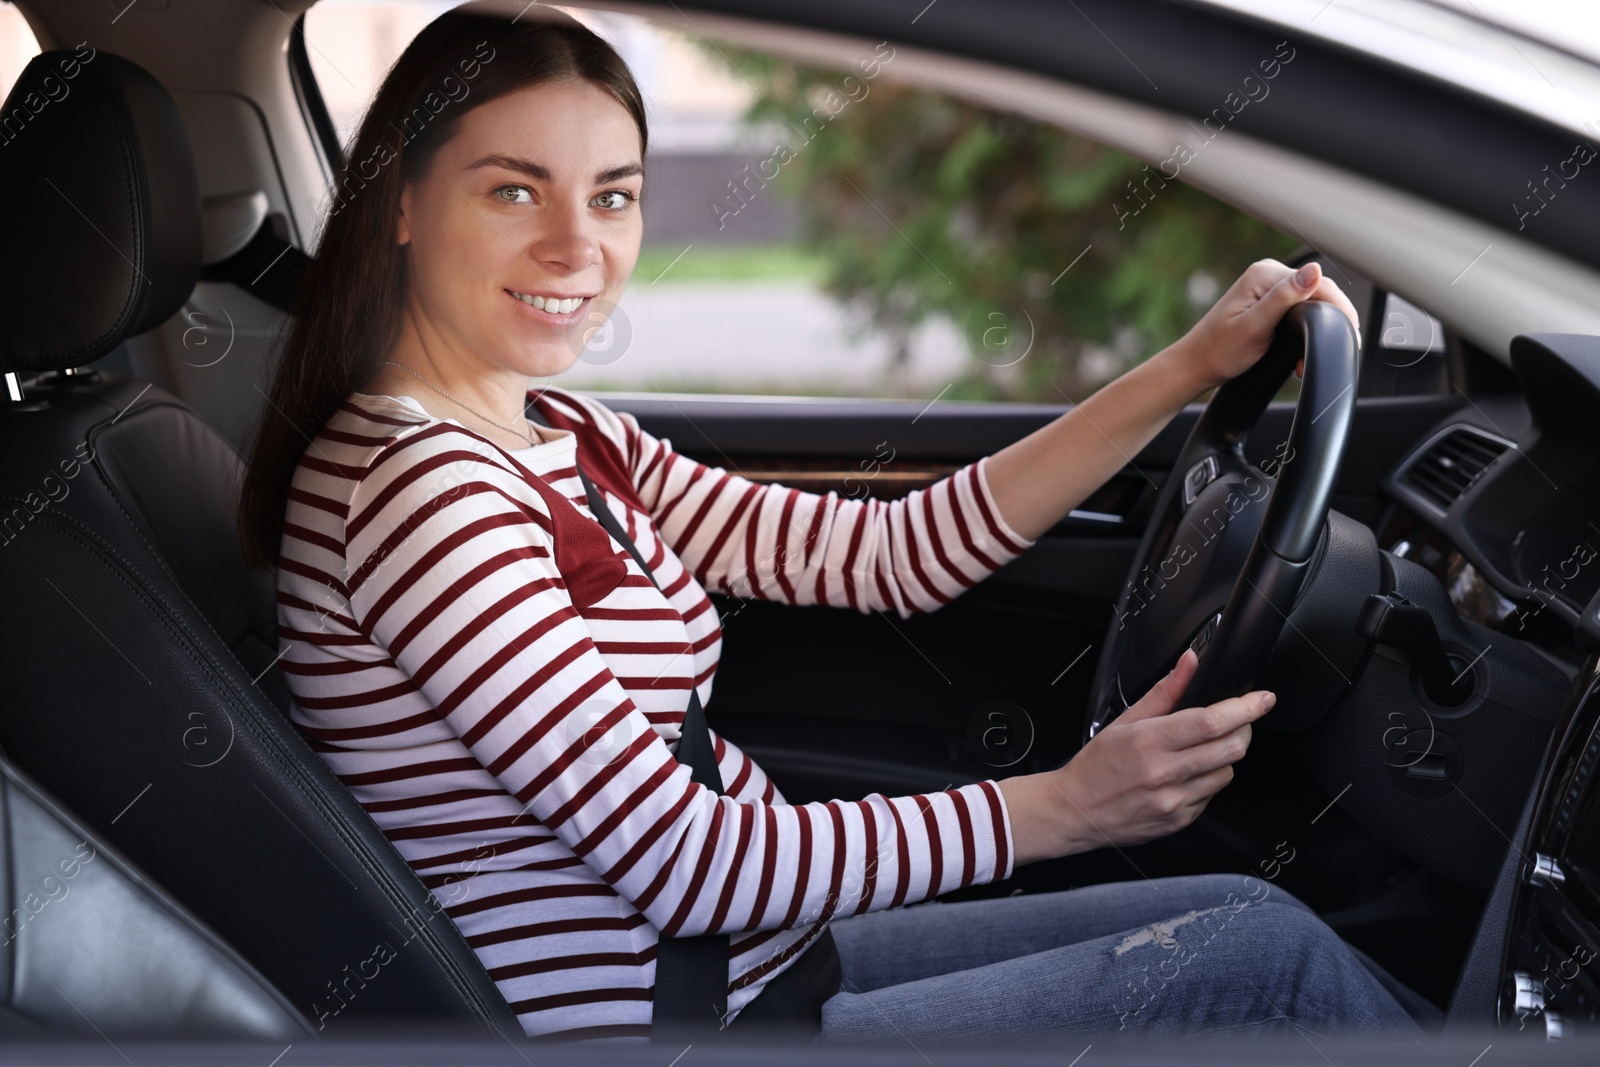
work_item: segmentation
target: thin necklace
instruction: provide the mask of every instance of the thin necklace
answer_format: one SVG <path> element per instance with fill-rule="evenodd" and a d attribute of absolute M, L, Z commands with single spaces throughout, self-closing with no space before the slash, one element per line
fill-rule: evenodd
<path fill-rule="evenodd" d="M 436 385 L 409 367 L 399 363 L 385 360 L 385 364 L 396 366 L 412 374 L 428 386 L 451 400 L 469 412 L 483 420 L 502 429 L 528 439 L 530 446 L 538 443 L 532 436 L 491 419 L 472 408 L 451 394 Z"/>

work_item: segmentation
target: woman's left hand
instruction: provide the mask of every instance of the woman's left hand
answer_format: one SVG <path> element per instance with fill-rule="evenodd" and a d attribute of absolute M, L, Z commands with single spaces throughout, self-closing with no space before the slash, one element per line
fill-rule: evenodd
<path fill-rule="evenodd" d="M 1251 265 L 1170 352 L 1184 363 L 1183 371 L 1197 378 L 1202 391 L 1224 383 L 1255 364 L 1266 353 L 1279 320 L 1290 307 L 1307 299 L 1323 299 L 1340 308 L 1351 321 L 1360 340 L 1359 316 L 1351 302 L 1332 280 L 1322 275 L 1319 265 L 1312 261 L 1296 271 L 1273 259 L 1263 259 Z M 1297 375 L 1302 373 L 1303 360 L 1296 367 Z"/>

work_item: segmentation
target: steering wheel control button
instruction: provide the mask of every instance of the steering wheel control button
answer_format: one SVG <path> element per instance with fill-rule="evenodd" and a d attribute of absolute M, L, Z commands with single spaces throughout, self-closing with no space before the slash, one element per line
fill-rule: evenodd
<path fill-rule="evenodd" d="M 1532 862 L 1526 870 L 1524 880 L 1531 886 L 1543 888 L 1547 887 L 1552 888 L 1558 887 L 1565 882 L 1565 875 L 1554 858 L 1542 853 L 1536 853 Z"/>
<path fill-rule="evenodd" d="M 1215 637 L 1223 613 L 1219 611 L 1204 623 L 1198 632 L 1188 645 L 1196 654 L 1197 658 L 1203 657 L 1206 650 Z"/>
<path fill-rule="evenodd" d="M 1198 462 L 1186 473 L 1183 484 L 1184 504 L 1186 508 L 1191 505 L 1201 492 L 1219 475 L 1219 465 L 1215 456 L 1207 456 Z"/>

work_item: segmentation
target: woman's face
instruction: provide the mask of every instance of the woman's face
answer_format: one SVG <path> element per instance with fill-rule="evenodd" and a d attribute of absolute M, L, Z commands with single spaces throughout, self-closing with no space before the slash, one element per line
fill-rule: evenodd
<path fill-rule="evenodd" d="M 462 117 L 453 135 L 437 151 L 424 177 L 404 187 L 396 240 L 409 246 L 409 310 L 436 360 L 441 343 L 473 373 L 493 373 L 498 368 L 530 377 L 554 376 L 569 367 L 616 302 L 637 260 L 643 226 L 638 201 L 643 179 L 639 132 L 629 112 L 610 93 L 586 80 L 562 80 L 514 92 L 477 107 Z"/>

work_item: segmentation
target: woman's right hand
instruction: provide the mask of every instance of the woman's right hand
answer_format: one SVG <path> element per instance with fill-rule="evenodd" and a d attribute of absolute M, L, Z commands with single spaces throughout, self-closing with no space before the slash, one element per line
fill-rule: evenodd
<path fill-rule="evenodd" d="M 1056 770 L 1006 779 L 1000 783 L 1011 820 L 1016 865 L 1112 845 L 1138 844 L 1182 830 L 1197 818 L 1211 798 L 1232 779 L 1232 765 L 1245 754 L 1251 735 L 1251 724 L 1272 706 L 1274 694 L 1260 690 L 1202 707 L 1172 709 L 1197 668 L 1196 654 L 1186 650 L 1172 671 L 1112 722 L 1098 732 L 1066 765 Z"/>

